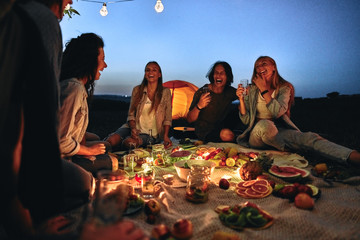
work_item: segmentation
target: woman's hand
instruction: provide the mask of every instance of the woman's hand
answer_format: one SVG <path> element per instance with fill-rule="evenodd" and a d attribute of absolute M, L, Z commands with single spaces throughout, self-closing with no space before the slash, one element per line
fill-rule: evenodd
<path fill-rule="evenodd" d="M 254 84 L 259 88 L 260 92 L 265 91 L 263 90 L 267 90 L 267 88 L 266 79 L 258 74 L 257 74 L 255 78 L 253 80 Z"/>
<path fill-rule="evenodd" d="M 237 95 L 240 101 L 242 101 L 244 98 L 244 93 L 246 93 L 247 89 L 242 86 L 242 84 L 238 84 L 238 87 L 236 91 L 236 95 Z"/>
<path fill-rule="evenodd" d="M 202 94 L 200 98 L 198 104 L 197 102 L 197 106 L 201 109 L 205 108 L 210 103 L 211 99 L 211 93 L 209 92 Z"/>
<path fill-rule="evenodd" d="M 138 139 L 139 137 L 140 130 L 139 132 L 139 130 L 135 128 L 131 128 L 131 137 L 134 139 Z"/>
<path fill-rule="evenodd" d="M 172 142 L 168 136 L 164 136 L 164 144 L 165 148 L 168 148 L 172 146 Z"/>
<path fill-rule="evenodd" d="M 42 237 L 47 236 L 59 235 L 68 233 L 72 230 L 69 228 L 65 228 L 73 222 L 63 216 L 58 216 L 47 220 L 37 227 L 36 232 L 37 235 Z"/>
<path fill-rule="evenodd" d="M 111 240 L 116 240 L 120 239 L 127 240 L 142 240 L 149 239 L 140 228 L 137 228 L 132 222 L 128 221 L 122 221 L 112 225 L 102 226 L 97 226 L 93 223 L 86 223 L 82 229 L 80 239 L 83 240 L 98 240 L 102 239 Z"/>

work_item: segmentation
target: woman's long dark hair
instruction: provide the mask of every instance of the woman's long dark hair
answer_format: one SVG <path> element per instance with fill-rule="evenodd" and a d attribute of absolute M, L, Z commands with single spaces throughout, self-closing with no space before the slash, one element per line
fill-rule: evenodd
<path fill-rule="evenodd" d="M 163 84 L 162 71 L 160 65 L 155 61 L 151 61 L 146 64 L 145 69 L 146 71 L 146 67 L 150 64 L 156 64 L 158 67 L 161 74 L 161 75 L 158 79 L 157 87 L 156 89 L 154 101 L 152 101 L 151 110 L 151 111 L 155 110 L 155 112 L 156 112 L 161 100 L 163 91 Z M 144 73 L 144 77 L 141 84 L 140 85 L 139 90 L 135 96 L 131 96 L 134 98 L 134 103 L 131 107 L 130 111 L 134 111 L 140 102 L 141 101 L 144 89 L 148 84 L 148 82 Z"/>
<path fill-rule="evenodd" d="M 232 69 L 229 63 L 228 63 L 224 61 L 216 61 L 211 67 L 207 73 L 206 76 L 210 81 L 210 83 L 214 83 L 214 74 L 215 68 L 217 65 L 221 65 L 224 67 L 227 78 L 226 85 L 229 86 L 233 83 L 233 76 Z"/>
<path fill-rule="evenodd" d="M 60 81 L 71 78 L 79 78 L 77 79 L 87 78 L 87 83 L 86 81 L 85 87 L 90 99 L 93 95 L 94 91 L 94 85 L 95 77 L 98 66 L 98 62 L 99 48 L 104 48 L 104 43 L 101 37 L 93 33 L 85 33 L 76 38 L 72 38 L 69 42 L 66 43 L 66 48 L 63 54 L 62 67 Z"/>
<path fill-rule="evenodd" d="M 252 78 L 252 84 L 254 79 L 257 75 L 256 68 L 256 63 L 261 60 L 266 59 L 270 61 L 274 66 L 275 70 L 273 74 L 273 78 L 271 82 L 271 87 L 277 91 L 278 93 L 279 88 L 284 85 L 286 85 L 291 89 L 289 102 L 288 105 L 288 109 L 286 113 L 290 118 L 290 110 L 294 102 L 295 96 L 294 98 L 295 92 L 293 85 L 289 82 L 282 78 L 278 72 L 277 66 L 275 60 L 272 58 L 268 56 L 261 56 L 255 61 L 254 68 Z"/>

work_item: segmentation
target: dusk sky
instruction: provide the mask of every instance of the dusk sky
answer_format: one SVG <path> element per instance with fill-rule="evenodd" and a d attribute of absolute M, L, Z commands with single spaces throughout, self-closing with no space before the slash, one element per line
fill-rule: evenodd
<path fill-rule="evenodd" d="M 325 97 L 327 93 L 336 91 L 342 94 L 360 94 L 360 0 L 162 0 L 165 9 L 161 14 L 154 11 L 156 0 L 138 0 L 107 4 L 108 14 L 105 18 L 99 14 L 102 4 L 78 0 L 74 0 L 73 7 L 82 14 L 69 19 L 66 15 L 61 23 L 64 44 L 71 38 L 76 37 L 82 33 L 93 32 L 101 36 L 105 43 L 105 59 L 108 66 L 102 73 L 100 80 L 96 82 L 95 94 L 107 94 L 130 95 L 133 87 L 141 83 L 146 63 L 153 60 L 158 62 L 162 69 L 164 82 L 171 80 L 185 80 L 200 87 L 209 82 L 205 76 L 211 65 L 218 60 L 227 61 L 232 67 L 234 75 L 234 87 L 244 78 L 251 79 L 254 62 L 259 56 L 266 55 L 273 57 L 277 63 L 279 73 L 294 85 L 296 97 L 311 98 Z"/>

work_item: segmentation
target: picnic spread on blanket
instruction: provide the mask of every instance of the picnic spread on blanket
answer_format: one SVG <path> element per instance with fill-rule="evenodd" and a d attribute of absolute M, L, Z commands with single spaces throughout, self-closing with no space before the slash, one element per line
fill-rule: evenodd
<path fill-rule="evenodd" d="M 121 177 L 106 180 L 115 184 L 110 189 L 127 198 L 121 201 L 113 195 L 107 199 L 118 199 L 114 202 L 106 201 L 109 207 L 101 208 L 102 214 L 98 220 L 100 224 L 106 224 L 116 219 L 125 219 L 133 221 L 154 239 L 303 239 L 360 239 L 360 177 L 350 169 L 338 167 L 334 168 L 329 163 L 320 163 L 312 166 L 304 157 L 294 153 L 275 151 L 261 151 L 244 147 L 231 143 L 211 143 L 195 146 L 193 141 L 178 143 L 166 150 L 162 144 L 152 145 L 152 152 L 145 149 L 134 149 L 128 152 L 115 152 L 122 164 L 119 170 Z M 125 190 L 119 186 L 128 186 Z M 99 209 L 95 203 L 95 212 Z M 125 209 L 119 209 L 120 204 Z"/>

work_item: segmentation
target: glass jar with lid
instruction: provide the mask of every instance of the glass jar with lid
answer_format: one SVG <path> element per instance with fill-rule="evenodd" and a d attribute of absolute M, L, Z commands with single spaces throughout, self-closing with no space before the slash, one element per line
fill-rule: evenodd
<path fill-rule="evenodd" d="M 207 201 L 208 199 L 208 194 L 210 179 L 210 171 L 209 167 L 205 166 L 196 165 L 192 165 L 191 170 L 187 178 L 186 195 L 186 199 L 189 201 L 197 203 L 203 203 Z"/>

